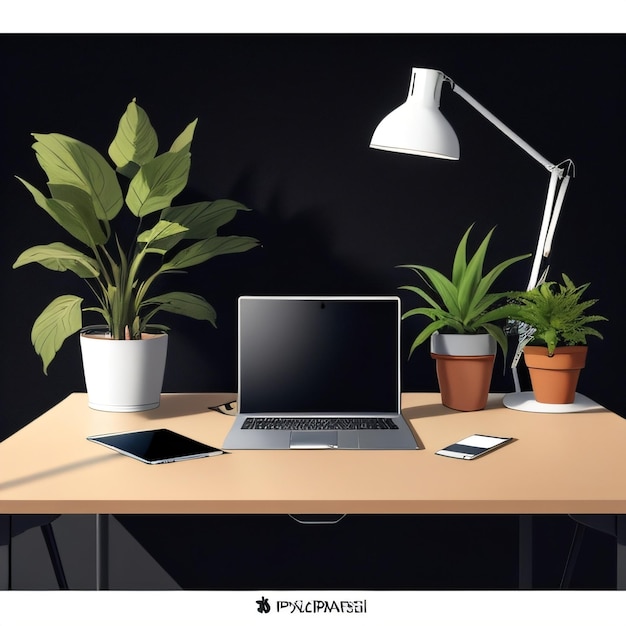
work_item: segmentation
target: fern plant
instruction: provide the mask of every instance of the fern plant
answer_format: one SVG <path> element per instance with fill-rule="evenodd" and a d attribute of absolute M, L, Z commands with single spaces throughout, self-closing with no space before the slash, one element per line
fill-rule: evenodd
<path fill-rule="evenodd" d="M 501 327 L 494 323 L 509 318 L 510 306 L 506 300 L 509 292 L 491 294 L 490 290 L 497 278 L 511 265 L 529 257 L 530 254 L 519 255 L 501 262 L 483 275 L 484 261 L 495 226 L 490 230 L 469 260 L 467 254 L 467 244 L 473 224 L 466 230 L 458 245 L 454 256 L 451 279 L 435 269 L 424 265 L 402 265 L 398 267 L 412 269 L 425 284 L 428 290 L 412 285 L 404 285 L 399 288 L 415 293 L 429 305 L 411 309 L 402 315 L 403 320 L 419 314 L 432 320 L 417 336 L 410 349 L 410 354 L 436 331 L 445 330 L 453 333 L 464 334 L 488 333 L 494 338 L 505 356 L 507 352 L 507 339 Z"/>
<path fill-rule="evenodd" d="M 536 345 L 546 345 L 549 357 L 553 355 L 557 346 L 587 345 L 587 336 L 603 338 L 602 334 L 589 324 L 608 320 L 604 316 L 587 314 L 587 310 L 596 303 L 598 299 L 580 300 L 591 283 L 576 286 L 566 274 L 562 274 L 563 285 L 554 281 L 544 282 L 532 290 L 515 294 L 512 300 L 511 318 L 530 327 L 532 334 L 531 344 Z"/>
<path fill-rule="evenodd" d="M 115 168 L 91 146 L 61 134 L 33 134 L 36 159 L 47 176 L 48 198 L 30 183 L 18 177 L 40 207 L 46 212 L 77 241 L 79 248 L 58 242 L 31 247 L 18 256 L 13 268 L 36 262 L 49 270 L 73 273 L 87 282 L 95 299 L 95 306 L 83 307 L 83 298 L 76 295 L 62 295 L 54 299 L 33 323 L 31 338 L 36 353 L 42 358 L 44 374 L 65 340 L 83 327 L 83 312 L 94 312 L 103 317 L 113 339 L 140 339 L 147 329 L 168 329 L 153 323 L 153 318 L 163 311 L 215 323 L 216 311 L 202 296 L 185 292 L 152 293 L 158 278 L 205 262 L 219 255 L 244 252 L 260 244 L 255 238 L 240 236 L 218 236 L 217 229 L 235 217 L 239 210 L 249 210 L 240 203 L 230 200 L 207 201 L 172 207 L 172 201 L 187 185 L 190 168 L 190 150 L 197 119 L 189 124 L 166 151 L 158 155 L 158 137 L 145 111 L 132 100 L 127 107 L 108 152 Z M 130 243 L 113 230 L 113 222 L 124 206 L 134 218 L 136 229 Z M 126 181 L 124 192 L 120 180 Z"/>

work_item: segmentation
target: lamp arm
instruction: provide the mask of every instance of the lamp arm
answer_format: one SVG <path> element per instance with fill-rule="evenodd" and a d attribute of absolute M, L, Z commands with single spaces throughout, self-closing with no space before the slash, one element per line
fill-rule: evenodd
<path fill-rule="evenodd" d="M 551 173 L 539 235 L 535 254 L 533 258 L 532 266 L 529 280 L 527 290 L 531 290 L 538 284 L 542 258 L 547 258 L 547 252 L 552 247 L 547 242 L 548 234 L 556 229 L 556 222 L 558 215 L 553 213 L 554 200 L 556 195 L 559 173 L 555 167 Z"/>
<path fill-rule="evenodd" d="M 557 165 L 553 164 L 543 156 L 447 76 L 443 74 L 443 79 L 450 84 L 453 91 L 461 97 L 485 118 L 550 172 L 550 178 L 536 250 L 533 259 L 527 290 L 531 290 L 544 280 L 547 270 L 540 276 L 542 260 L 548 257 L 551 251 L 552 242 L 563 201 L 573 170 L 573 162 L 569 159 Z M 515 389 L 518 394 L 521 390 L 517 370 L 518 363 L 525 345 L 532 336 L 531 328 L 520 325 L 518 329 L 518 345 L 511 364 Z"/>
<path fill-rule="evenodd" d="M 557 166 L 544 157 L 536 150 L 489 111 L 458 85 L 448 77 L 444 75 L 444 79 L 450 82 L 452 90 L 465 100 L 476 110 L 510 139 L 525 151 L 549 171 L 552 172 Z M 561 176 L 563 170 L 559 170 Z"/>
<path fill-rule="evenodd" d="M 569 170 L 574 164 L 569 160 L 557 165 L 553 164 L 525 141 L 451 79 L 447 76 L 443 75 L 445 81 L 450 83 L 452 90 L 462 98 L 498 129 L 548 170 L 551 174 L 540 232 L 527 289 L 532 289 L 537 285 L 542 258 L 547 258 L 551 250 L 551 245 L 566 189 L 570 179 Z M 564 163 L 570 163 L 565 168 Z"/>

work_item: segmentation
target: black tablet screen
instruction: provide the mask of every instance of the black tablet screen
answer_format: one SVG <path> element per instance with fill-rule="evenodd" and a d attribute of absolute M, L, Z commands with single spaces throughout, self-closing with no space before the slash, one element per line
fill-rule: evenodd
<path fill-rule="evenodd" d="M 115 449 L 120 452 L 134 457 L 149 463 L 166 462 L 216 454 L 221 454 L 221 450 L 194 440 L 167 429 L 150 430 L 112 434 L 88 437 L 89 440 Z"/>

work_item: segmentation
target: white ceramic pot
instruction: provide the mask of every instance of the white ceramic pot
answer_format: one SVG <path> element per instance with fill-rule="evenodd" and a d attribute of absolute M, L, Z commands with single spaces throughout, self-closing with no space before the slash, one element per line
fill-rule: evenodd
<path fill-rule="evenodd" d="M 465 334 L 450 334 L 435 332 L 431 337 L 431 353 L 440 355 L 459 356 L 480 356 L 496 354 L 497 346 L 496 340 L 490 334 L 477 334 L 473 335 Z"/>
<path fill-rule="evenodd" d="M 83 329 L 80 334 L 80 342 L 89 407 L 99 410 L 117 412 L 129 412 L 149 410 L 159 406 L 164 374 L 168 341 L 168 334 L 144 334 L 143 340 L 112 340 L 108 334 L 106 327 L 94 326 Z"/>

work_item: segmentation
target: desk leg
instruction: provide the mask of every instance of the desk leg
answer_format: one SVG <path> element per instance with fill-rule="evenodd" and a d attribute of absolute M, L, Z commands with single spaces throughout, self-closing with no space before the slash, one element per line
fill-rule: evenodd
<path fill-rule="evenodd" d="M 532 589 L 533 579 L 533 515 L 519 515 L 519 566 L 518 570 L 519 582 L 519 589 Z"/>
<path fill-rule="evenodd" d="M 108 514 L 96 514 L 96 590 L 107 590 L 109 587 L 109 518 Z"/>
<path fill-rule="evenodd" d="M 10 589 L 10 577 L 11 563 L 11 543 L 10 520 L 10 515 L 0 515 L 0 590 L 6 590 Z"/>
<path fill-rule="evenodd" d="M 617 515 L 617 520 L 616 524 L 617 528 L 616 544 L 617 560 L 617 567 L 616 586 L 618 590 L 626 590 L 626 515 Z"/>

